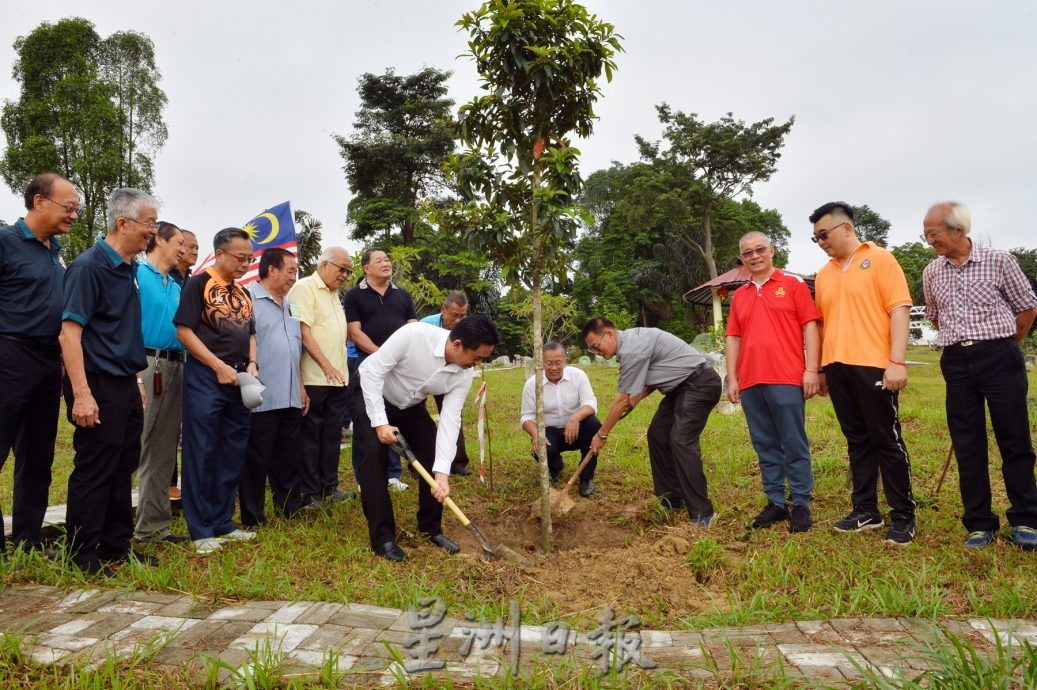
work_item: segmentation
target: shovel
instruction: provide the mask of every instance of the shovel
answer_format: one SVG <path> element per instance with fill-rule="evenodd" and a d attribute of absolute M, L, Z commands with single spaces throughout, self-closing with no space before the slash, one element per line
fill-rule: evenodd
<path fill-rule="evenodd" d="M 442 502 L 457 518 L 465 528 L 469 530 L 476 538 L 480 545 L 484 556 L 490 559 L 496 559 L 502 556 L 524 565 L 532 565 L 530 561 L 508 547 L 501 545 L 495 549 L 487 538 L 475 524 L 471 522 L 449 496 Z M 425 469 L 418 460 L 402 435 L 397 430 L 395 434 L 396 442 L 390 446 L 432 487 L 437 487 L 435 480 Z"/>
<path fill-rule="evenodd" d="M 593 451 L 588 451 L 578 467 L 562 489 L 549 488 L 549 498 L 552 512 L 560 516 L 566 515 L 577 505 L 570 496 L 570 492 L 576 481 L 593 456 Z M 541 499 L 537 498 L 531 505 L 531 517 L 541 518 L 542 514 L 541 507 Z"/>

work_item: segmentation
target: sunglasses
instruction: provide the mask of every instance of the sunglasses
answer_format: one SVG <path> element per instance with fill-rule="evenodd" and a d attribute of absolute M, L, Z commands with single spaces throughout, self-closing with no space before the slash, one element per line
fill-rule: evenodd
<path fill-rule="evenodd" d="M 833 232 L 840 227 L 846 224 L 846 221 L 831 228 L 821 231 L 817 233 L 811 237 L 811 241 L 816 244 L 821 241 L 827 241 L 829 234 Z"/>

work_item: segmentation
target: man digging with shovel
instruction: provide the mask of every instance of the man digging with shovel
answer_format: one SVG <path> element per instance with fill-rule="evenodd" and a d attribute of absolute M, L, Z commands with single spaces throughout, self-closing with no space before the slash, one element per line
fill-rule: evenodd
<path fill-rule="evenodd" d="M 370 543 L 376 553 L 395 563 L 407 557 L 396 541 L 396 526 L 388 487 L 388 447 L 396 442 L 396 431 L 405 437 L 418 460 L 431 469 L 437 487 L 419 481 L 418 529 L 433 543 L 451 553 L 458 553 L 460 547 L 442 533 L 442 502 L 450 493 L 449 476 L 461 423 L 461 412 L 474 375 L 472 368 L 490 356 L 500 337 L 493 323 L 485 316 L 472 316 L 463 320 L 449 332 L 427 323 L 409 323 L 398 329 L 360 365 L 357 376 L 351 380 L 350 412 L 354 421 L 354 433 L 364 435 L 364 454 L 359 463 L 358 481 L 360 485 L 363 511 L 368 522 Z M 438 428 L 427 411 L 426 400 L 429 395 L 444 395 Z"/>

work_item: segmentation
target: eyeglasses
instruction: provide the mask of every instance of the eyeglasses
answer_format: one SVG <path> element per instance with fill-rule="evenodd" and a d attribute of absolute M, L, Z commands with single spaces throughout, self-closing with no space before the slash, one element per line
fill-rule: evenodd
<path fill-rule="evenodd" d="M 821 241 L 825 241 L 828 239 L 828 235 L 840 227 L 846 224 L 846 221 L 831 228 L 821 231 L 817 233 L 811 237 L 811 241 L 816 244 Z"/>
<path fill-rule="evenodd" d="M 64 204 L 56 201 L 45 195 L 40 194 L 44 199 L 63 208 L 68 215 L 83 213 L 85 209 L 78 204 L 71 204 L 73 203 Z"/>
<path fill-rule="evenodd" d="M 763 246 L 753 249 L 749 249 L 740 253 L 739 256 L 740 257 L 747 260 L 757 255 L 764 255 L 770 247 L 768 246 Z"/>
<path fill-rule="evenodd" d="M 350 272 L 353 266 L 347 265 L 341 265 L 328 260 L 325 262 L 337 268 L 340 274 L 344 274 Z"/>
<path fill-rule="evenodd" d="M 150 230 L 155 231 L 158 227 L 157 222 L 152 221 L 146 223 L 133 218 L 124 217 L 125 219 L 132 222 L 142 226 Z"/>
<path fill-rule="evenodd" d="M 946 232 L 946 230 L 942 229 L 937 230 L 924 232 L 923 234 L 919 236 L 923 241 L 928 243 L 931 239 L 937 236 Z"/>
<path fill-rule="evenodd" d="M 607 331 L 603 331 L 594 345 L 588 346 L 588 351 L 597 354 L 601 354 L 600 345 Z"/>
<path fill-rule="evenodd" d="M 239 263 L 247 264 L 251 264 L 254 258 L 253 255 L 245 254 L 235 254 L 222 250 L 224 254 L 233 258 Z"/>

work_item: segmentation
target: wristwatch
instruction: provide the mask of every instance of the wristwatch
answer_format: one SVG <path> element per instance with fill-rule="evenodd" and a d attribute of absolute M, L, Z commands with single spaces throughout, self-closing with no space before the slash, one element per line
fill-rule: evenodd
<path fill-rule="evenodd" d="M 603 441 L 607 441 L 608 439 L 608 435 L 597 432 L 595 435 Z"/>

